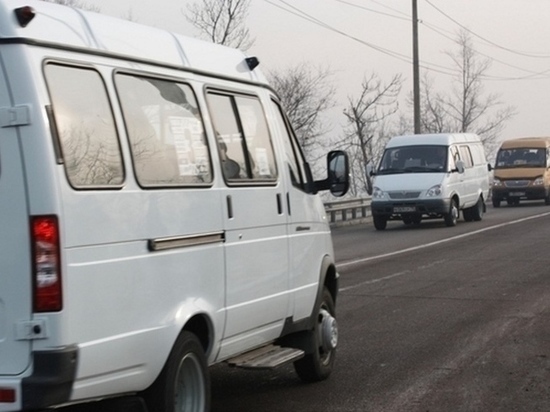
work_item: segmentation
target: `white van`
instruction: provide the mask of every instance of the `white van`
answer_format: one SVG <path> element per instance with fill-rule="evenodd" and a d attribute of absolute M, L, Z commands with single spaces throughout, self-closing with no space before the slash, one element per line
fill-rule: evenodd
<path fill-rule="evenodd" d="M 465 221 L 480 221 L 486 209 L 485 202 L 489 193 L 489 172 L 491 168 L 487 163 L 482 143 L 476 134 L 426 134 L 394 137 L 388 142 L 375 175 L 371 207 L 374 226 L 378 230 L 385 230 L 388 220 L 401 220 L 406 224 L 418 224 L 424 219 L 443 218 L 447 226 L 455 226 L 461 209 Z"/>
<path fill-rule="evenodd" d="M 202 411 L 210 408 L 208 366 L 223 361 L 242 367 L 271 367 L 292 361 L 299 376 L 308 382 L 327 378 L 333 368 L 337 339 L 335 312 L 338 282 L 329 227 L 319 189 L 343 196 L 348 186 L 348 160 L 342 151 L 328 153 L 328 179 L 315 182 L 277 97 L 256 67 L 258 60 L 241 52 L 140 25 L 42 1 L 0 0 L 0 262 L 0 411 L 34 410 L 121 395 L 140 395 L 156 411 Z"/>

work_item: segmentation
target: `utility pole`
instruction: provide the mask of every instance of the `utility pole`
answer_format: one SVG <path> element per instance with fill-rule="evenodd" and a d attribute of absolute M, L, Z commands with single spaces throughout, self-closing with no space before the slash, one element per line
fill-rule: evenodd
<path fill-rule="evenodd" d="M 414 134 L 421 134 L 420 109 L 420 87 L 419 64 L 418 35 L 418 23 L 417 0 L 412 0 L 413 38 L 413 91 L 414 113 Z"/>

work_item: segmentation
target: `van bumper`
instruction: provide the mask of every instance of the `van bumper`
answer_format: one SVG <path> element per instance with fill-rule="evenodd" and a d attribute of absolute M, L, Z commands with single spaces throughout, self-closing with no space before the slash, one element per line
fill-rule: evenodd
<path fill-rule="evenodd" d="M 73 345 L 62 349 L 49 351 L 39 351 L 33 352 L 33 372 L 31 376 L 22 379 L 21 387 L 22 397 L 21 402 L 22 410 L 33 410 L 61 404 L 69 401 L 76 375 L 78 352 L 77 346 Z"/>
<path fill-rule="evenodd" d="M 388 217 L 414 214 L 427 215 L 435 215 L 440 216 L 449 213 L 451 201 L 450 199 L 422 199 L 424 200 L 406 201 L 395 202 L 389 201 L 371 201 L 371 214 L 379 216 L 384 216 Z"/>
<path fill-rule="evenodd" d="M 540 186 L 536 187 L 509 188 L 505 187 L 492 187 L 492 197 L 497 200 L 506 200 L 512 198 L 517 198 L 530 200 L 534 200 L 545 199 L 549 194 L 549 188 L 545 188 L 544 186 Z"/>

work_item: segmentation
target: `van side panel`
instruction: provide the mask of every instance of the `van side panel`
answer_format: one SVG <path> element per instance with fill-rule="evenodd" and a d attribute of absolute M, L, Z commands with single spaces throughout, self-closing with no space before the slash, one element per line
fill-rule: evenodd
<path fill-rule="evenodd" d="M 25 331 L 29 326 L 27 322 L 31 320 L 31 263 L 29 217 L 20 140 L 17 127 L 10 126 L 12 104 L 3 69 L 4 63 L 0 55 L 0 212 L 0 260 L 1 264 L 0 283 L 0 375 L 16 375 L 21 373 L 28 367 L 31 341 L 25 337 Z"/>

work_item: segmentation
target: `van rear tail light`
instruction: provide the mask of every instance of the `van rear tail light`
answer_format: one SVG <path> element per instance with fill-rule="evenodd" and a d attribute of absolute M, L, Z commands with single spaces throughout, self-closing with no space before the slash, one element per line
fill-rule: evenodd
<path fill-rule="evenodd" d="M 31 222 L 32 232 L 33 266 L 34 312 L 45 312 L 60 311 L 62 308 L 62 293 L 60 264 L 59 233 L 59 228 L 58 221 L 56 216 L 34 216 Z"/>
<path fill-rule="evenodd" d="M 8 388 L 0 388 L 0 403 L 14 403 L 16 400 L 16 393 L 14 389 Z"/>

